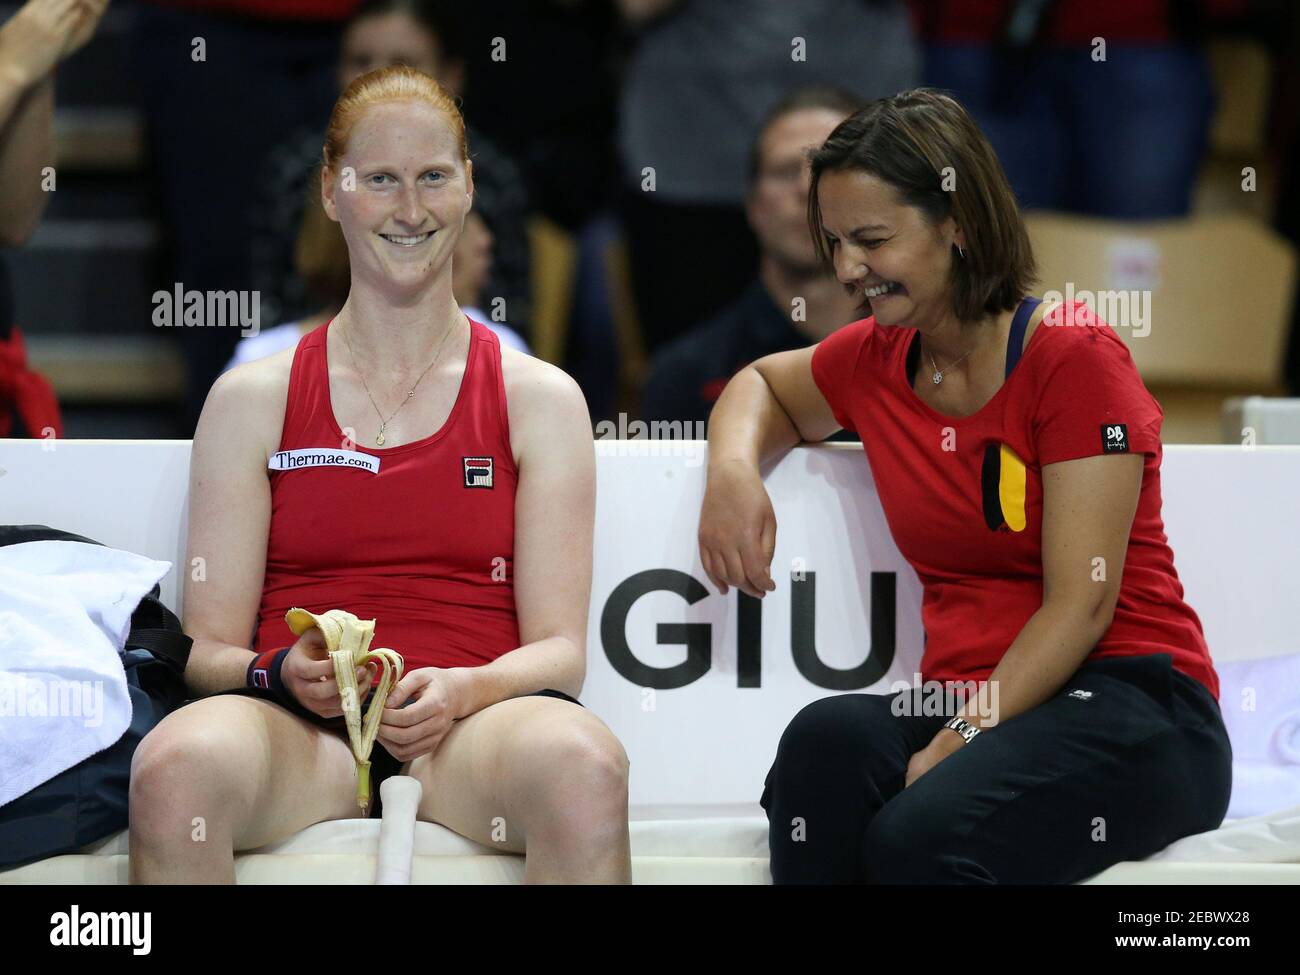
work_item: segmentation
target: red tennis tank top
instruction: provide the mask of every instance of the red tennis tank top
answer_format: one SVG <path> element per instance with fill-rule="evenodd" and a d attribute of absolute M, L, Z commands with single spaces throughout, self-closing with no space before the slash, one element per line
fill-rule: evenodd
<path fill-rule="evenodd" d="M 264 583 L 253 650 L 261 652 L 295 642 L 283 617 L 295 605 L 318 614 L 336 607 L 377 622 L 371 647 L 392 647 L 404 656 L 407 668 L 482 665 L 519 646 L 513 586 L 514 503 L 517 477 L 511 450 L 499 342 L 492 330 L 472 320 L 469 352 L 457 399 L 442 428 L 421 440 L 390 448 L 364 446 L 348 439 L 337 424 L 330 396 L 326 347 L 329 322 L 299 339 L 293 359 L 281 443 L 270 464 L 272 506 Z"/>

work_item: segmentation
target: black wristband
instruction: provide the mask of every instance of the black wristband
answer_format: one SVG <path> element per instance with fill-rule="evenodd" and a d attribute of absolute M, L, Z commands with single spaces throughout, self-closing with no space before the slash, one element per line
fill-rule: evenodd
<path fill-rule="evenodd" d="M 267 651 L 255 656 L 251 661 L 246 671 L 246 687 L 263 690 L 269 690 L 271 686 L 270 681 L 270 673 L 278 658 L 289 651 L 290 647 L 284 647 L 277 650 Z"/>
<path fill-rule="evenodd" d="M 287 646 L 278 650 L 265 652 L 252 660 L 246 672 L 246 687 L 256 695 L 279 704 L 297 715 L 312 719 L 319 720 L 319 716 L 308 710 L 297 700 L 283 683 L 281 672 L 284 661 L 291 649 Z"/>

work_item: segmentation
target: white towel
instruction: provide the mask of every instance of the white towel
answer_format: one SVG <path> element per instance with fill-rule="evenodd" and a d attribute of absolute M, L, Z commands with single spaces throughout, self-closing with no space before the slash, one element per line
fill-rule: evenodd
<path fill-rule="evenodd" d="M 0 547 L 0 806 L 115 743 L 130 725 L 132 709 L 120 656 L 130 625 L 130 618 L 140 601 L 170 569 L 172 564 L 104 546 L 68 541 L 35 541 Z"/>
<path fill-rule="evenodd" d="M 1292 653 L 1257 659 L 1229 661 L 1215 664 L 1220 680 L 1220 707 L 1233 749 L 1233 788 L 1227 819 L 1254 817 L 1300 805 L 1300 654 Z"/>

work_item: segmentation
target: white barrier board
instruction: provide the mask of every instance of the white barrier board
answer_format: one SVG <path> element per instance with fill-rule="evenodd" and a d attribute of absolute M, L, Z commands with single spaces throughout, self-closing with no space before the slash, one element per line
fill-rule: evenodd
<path fill-rule="evenodd" d="M 584 702 L 616 731 L 632 759 L 632 803 L 724 803 L 756 801 L 782 729 L 801 705 L 839 690 L 886 691 L 893 680 L 910 680 L 921 658 L 920 585 L 892 542 L 861 449 L 846 444 L 796 449 L 766 476 L 779 524 L 773 576 L 778 588 L 759 601 L 713 591 L 699 563 L 696 534 L 704 483 L 704 443 L 599 441 L 595 555 Z M 1220 661 L 1300 651 L 1300 582 L 1294 563 L 1300 540 L 1300 447 L 1169 446 L 1162 469 L 1165 524 L 1187 599 L 1201 617 L 1213 656 Z M 162 586 L 165 602 L 179 609 L 178 573 L 183 566 L 189 441 L 24 441 L 0 440 L 0 524 L 43 523 L 177 564 Z"/>

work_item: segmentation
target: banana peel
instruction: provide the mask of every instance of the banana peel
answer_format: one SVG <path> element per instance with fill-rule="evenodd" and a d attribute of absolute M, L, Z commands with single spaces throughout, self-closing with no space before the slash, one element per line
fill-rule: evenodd
<path fill-rule="evenodd" d="M 368 649 L 373 638 L 376 619 L 363 620 L 341 609 L 333 609 L 321 614 L 315 614 L 300 608 L 292 608 L 286 614 L 286 622 L 294 635 L 301 636 L 314 627 L 320 630 L 335 671 L 350 744 L 358 769 L 357 800 L 363 818 L 368 817 L 371 800 L 370 779 L 370 756 L 390 690 L 403 677 L 404 661 L 400 654 L 389 648 Z M 371 695 L 363 720 L 356 677 L 356 668 L 372 662 L 380 667 L 380 682 Z"/>

